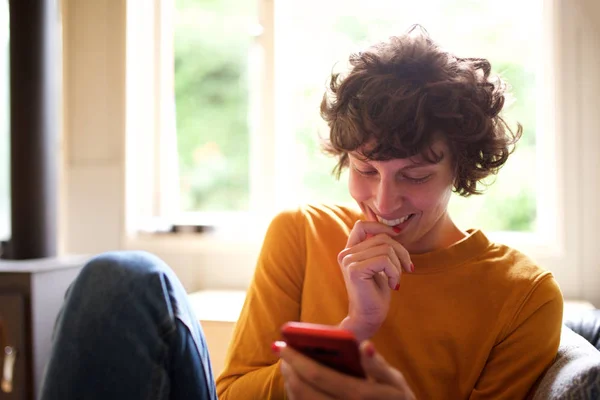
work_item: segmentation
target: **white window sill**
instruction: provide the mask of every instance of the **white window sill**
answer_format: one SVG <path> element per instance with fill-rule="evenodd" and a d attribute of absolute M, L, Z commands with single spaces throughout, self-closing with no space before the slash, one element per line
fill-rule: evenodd
<path fill-rule="evenodd" d="M 184 232 L 168 233 L 141 232 L 135 235 L 130 235 L 125 238 L 125 247 L 129 249 L 134 248 L 159 248 L 171 251 L 181 251 L 194 253 L 206 250 L 212 251 L 216 249 L 227 248 L 231 249 L 231 246 L 240 246 L 244 248 L 255 248 L 261 246 L 268 224 L 249 224 L 242 219 L 239 223 L 219 226 L 216 230 L 199 233 L 188 233 Z M 555 239 L 531 232 L 485 232 L 492 242 L 504 244 L 519 250 L 533 257 L 539 256 L 548 257 L 560 257 L 564 255 L 564 250 Z"/>
<path fill-rule="evenodd" d="M 127 250 L 145 250 L 155 254 L 163 259 L 176 271 L 189 293 L 201 290 L 246 290 L 251 280 L 266 230 L 267 224 L 245 224 L 243 220 L 235 224 L 230 224 L 213 232 L 199 233 L 142 233 L 125 237 L 123 248 Z M 533 258 L 540 266 L 551 271 L 557 279 L 565 297 L 575 298 L 581 295 L 579 276 L 580 272 L 573 264 L 574 260 L 567 260 L 564 247 L 549 238 L 533 234 L 508 232 L 489 233 L 490 240 L 508 245 L 521 251 Z"/>
<path fill-rule="evenodd" d="M 196 316 L 200 321 L 227 322 L 235 323 L 239 317 L 246 295 L 246 291 L 225 290 L 221 291 L 217 290 L 204 290 L 199 292 L 190 293 L 188 297 Z"/>
<path fill-rule="evenodd" d="M 235 323 L 238 319 L 244 303 L 246 291 L 234 291 L 204 290 L 195 292 L 189 294 L 189 299 L 198 320 L 202 322 L 222 322 Z M 564 316 L 572 315 L 596 308 L 588 301 L 572 299 L 566 299 L 564 306 Z"/>

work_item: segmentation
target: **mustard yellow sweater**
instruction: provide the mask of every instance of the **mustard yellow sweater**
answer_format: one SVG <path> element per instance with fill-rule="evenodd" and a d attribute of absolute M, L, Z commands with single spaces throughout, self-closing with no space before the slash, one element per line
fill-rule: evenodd
<path fill-rule="evenodd" d="M 388 317 L 372 340 L 389 363 L 400 370 L 419 399 L 523 399 L 538 377 L 551 363 L 557 351 L 560 336 L 563 301 L 561 293 L 553 276 L 516 250 L 490 242 L 481 231 L 474 230 L 464 239 L 449 248 L 425 254 L 411 255 L 416 272 L 403 274 L 398 292 L 393 292 Z M 280 339 L 279 329 L 284 322 L 293 320 L 336 325 L 347 315 L 348 301 L 345 287 L 336 256 L 344 247 L 350 230 L 361 214 L 346 207 L 306 206 L 298 210 L 281 213 L 273 220 L 267 232 L 254 276 L 230 346 L 224 370 L 217 380 L 217 389 L 220 399 L 285 399 L 278 359 L 271 351 L 271 342 Z"/>

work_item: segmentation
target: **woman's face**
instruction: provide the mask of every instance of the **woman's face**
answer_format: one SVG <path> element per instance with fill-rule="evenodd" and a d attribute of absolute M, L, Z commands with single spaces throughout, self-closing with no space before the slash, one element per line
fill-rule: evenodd
<path fill-rule="evenodd" d="M 432 148 L 435 154 L 443 154 L 441 161 L 435 164 L 430 163 L 421 156 L 404 159 L 394 159 L 386 161 L 374 161 L 366 160 L 358 153 L 349 153 L 349 192 L 361 208 L 367 219 L 374 220 L 397 227 L 401 230 L 396 238 L 410 253 L 422 253 L 446 247 L 455 242 L 458 230 L 447 214 L 447 207 L 451 194 L 454 178 L 450 152 L 443 139 L 433 143 Z"/>

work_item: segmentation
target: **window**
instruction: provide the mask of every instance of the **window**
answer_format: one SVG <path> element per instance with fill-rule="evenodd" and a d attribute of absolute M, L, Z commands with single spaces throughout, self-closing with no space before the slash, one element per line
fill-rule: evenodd
<path fill-rule="evenodd" d="M 10 94 L 9 57 L 9 12 L 8 1 L 4 0 L 0 0 L 0 240 L 7 240 L 10 235 L 10 139 L 9 131 L 10 129 L 10 105 L 9 98 Z"/>
<path fill-rule="evenodd" d="M 253 41 L 251 30 L 257 23 L 257 11 L 254 2 L 231 0 L 206 1 L 200 0 L 176 0 L 175 50 L 174 54 L 177 133 L 180 175 L 181 211 L 229 211 L 248 210 L 250 189 L 249 161 L 250 131 L 250 64 Z"/>
<path fill-rule="evenodd" d="M 320 91 L 311 93 L 310 86 L 323 88 L 334 61 L 346 56 L 363 39 L 352 37 L 332 43 L 321 29 L 325 19 L 319 16 L 330 12 L 328 4 L 294 1 L 293 8 L 288 0 L 248 0 L 245 72 L 240 72 L 240 85 L 247 85 L 247 144 L 239 147 L 247 153 L 247 200 L 239 209 L 244 215 L 232 215 L 236 207 L 193 208 L 185 197 L 180 178 L 182 153 L 193 150 L 177 144 L 183 130 L 174 128 L 175 39 L 179 20 L 173 14 L 182 14 L 178 0 L 127 0 L 125 235 L 122 236 L 122 248 L 142 248 L 163 256 L 178 268 L 193 266 L 194 276 L 202 276 L 201 287 L 246 288 L 262 238 L 260 231 L 248 229 L 246 216 L 257 216 L 253 223 L 267 220 L 262 211 L 275 212 L 277 207 L 309 199 L 319 181 L 311 174 L 311 168 L 327 180 L 319 200 L 346 198 L 344 181 L 337 183 L 327 173 L 333 161 L 305 149 L 315 144 L 311 131 L 303 135 L 298 127 L 314 123 L 302 118 L 309 114 L 316 126 L 309 129 L 316 132 L 321 124 L 317 114 L 318 103 L 293 97 L 294 92 L 320 100 Z M 450 32 L 442 30 L 444 25 L 432 26 L 431 17 L 415 1 L 401 11 L 392 27 L 378 0 L 368 1 L 369 9 L 361 9 L 358 1 L 334 2 L 338 13 L 329 17 L 329 26 L 339 27 L 330 20 L 366 19 L 373 36 L 388 29 L 395 33 L 417 20 L 427 27 L 434 38 L 460 54 L 474 54 L 465 47 L 474 43 L 486 50 L 476 54 L 490 57 L 497 71 L 507 53 L 509 62 L 522 66 L 501 69 L 515 89 L 516 99 L 509 110 L 525 125 L 525 137 L 489 193 L 451 204 L 460 213 L 460 226 L 482 226 L 489 229 L 521 229 L 520 232 L 492 233 L 492 239 L 525 251 L 544 267 L 550 269 L 559 281 L 565 296 L 597 298 L 597 288 L 600 283 L 596 269 L 599 253 L 596 251 L 600 218 L 595 205 L 600 201 L 600 192 L 594 182 L 600 182 L 600 168 L 597 168 L 600 123 L 596 112 L 600 80 L 597 77 L 600 55 L 597 49 L 596 2 L 584 1 L 576 7 L 569 3 L 548 0 L 516 3 L 515 0 L 502 2 L 455 1 L 426 1 L 427 11 L 442 10 L 439 15 L 452 22 Z M 222 235 L 178 235 L 178 236 L 143 234 L 169 228 L 171 222 L 206 223 L 207 217 L 220 224 L 230 216 L 231 230 Z M 303 58 L 285 59 L 285 45 L 293 34 L 308 25 L 293 21 L 312 15 L 310 29 L 300 32 L 303 43 L 313 40 L 314 51 L 330 58 L 307 63 Z M 287 70 L 281 67 L 293 64 L 303 65 L 302 81 L 312 81 L 300 92 L 300 82 L 288 79 L 299 67 Z M 529 199 L 527 205 L 511 200 L 516 209 L 502 210 L 502 197 Z M 465 24 L 459 16 L 467 12 L 480 12 L 473 24 Z M 481 208 L 496 209 L 496 221 L 485 222 Z M 490 25 L 509 38 L 480 33 Z M 520 218 L 508 217 L 508 212 L 527 216 L 525 223 L 509 223 Z M 209 152 L 230 156 L 213 145 Z M 523 81 L 533 83 L 536 89 L 524 89 Z M 458 43 L 449 43 L 453 36 L 466 38 Z M 306 109 L 292 109 L 290 104 L 304 104 Z M 313 37 L 330 44 L 329 51 Z M 372 13 L 382 12 L 372 25 Z M 240 26 L 221 26 L 222 30 L 237 29 Z M 401 16 L 411 11 L 410 23 Z M 315 159 L 328 167 L 318 168 Z M 313 14 L 301 10 L 313 7 Z M 257 215 L 242 210 L 261 211 Z M 210 60 L 210 53 L 201 56 Z M 308 138 L 304 145 L 299 138 Z"/>
<path fill-rule="evenodd" d="M 465 0 L 430 0 L 419 2 L 376 0 L 368 1 L 281 1 L 272 6 L 270 0 L 260 3 L 266 13 L 252 1 L 214 0 L 176 0 L 174 55 L 174 64 L 180 200 L 177 211 L 184 213 L 253 210 L 252 196 L 263 197 L 257 202 L 277 209 L 299 203 L 315 201 L 349 202 L 344 175 L 337 183 L 330 173 L 336 161 L 319 152 L 318 137 L 328 134 L 317 111 L 331 67 L 344 68 L 348 54 L 369 43 L 402 32 L 415 23 L 421 23 L 440 44 L 461 56 L 479 56 L 489 58 L 495 71 L 511 84 L 514 97 L 505 110 L 505 117 L 514 128 L 516 120 L 523 124 L 524 134 L 515 152 L 485 195 L 465 199 L 454 196 L 450 209 L 462 228 L 476 226 L 491 231 L 535 231 L 539 197 L 536 188 L 536 146 L 538 135 L 552 135 L 541 131 L 537 121 L 541 63 L 542 0 L 525 2 L 513 0 L 500 3 Z M 271 154 L 252 144 L 255 136 L 271 135 L 267 140 Z M 269 159 L 262 170 L 251 163 L 256 150 Z M 252 183 L 266 177 L 272 190 L 257 194 L 258 186 Z M 273 119 L 274 133 L 269 132 L 265 117 Z M 274 74 L 263 74 L 267 68 L 273 68 Z M 261 76 L 271 81 L 261 86 Z"/>

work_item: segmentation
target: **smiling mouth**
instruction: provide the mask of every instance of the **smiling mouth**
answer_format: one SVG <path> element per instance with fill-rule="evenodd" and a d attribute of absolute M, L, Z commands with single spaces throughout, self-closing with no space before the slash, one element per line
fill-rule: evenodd
<path fill-rule="evenodd" d="M 395 227 L 404 223 L 410 220 L 416 214 L 410 214 L 401 218 L 392 220 L 387 220 L 377 216 L 377 218 L 379 222 L 392 227 Z"/>

